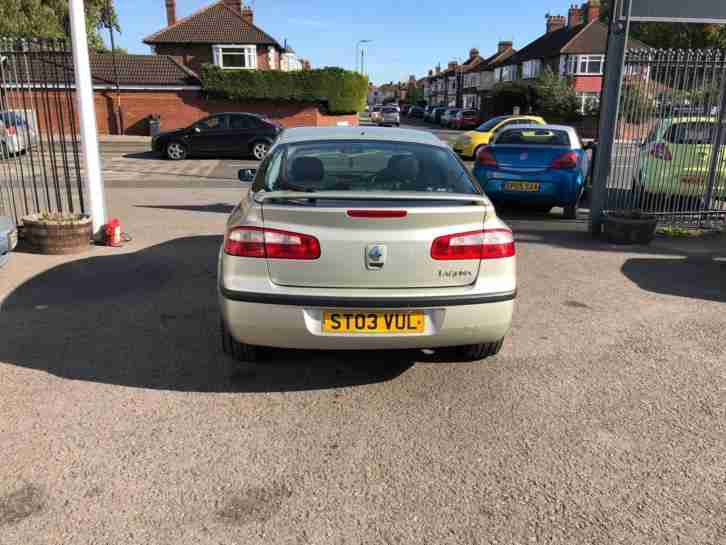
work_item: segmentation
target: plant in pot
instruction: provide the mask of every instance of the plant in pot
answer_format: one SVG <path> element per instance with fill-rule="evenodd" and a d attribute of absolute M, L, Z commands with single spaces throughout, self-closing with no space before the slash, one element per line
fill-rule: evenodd
<path fill-rule="evenodd" d="M 619 244 L 649 244 L 654 238 L 658 221 L 655 215 L 637 209 L 635 210 L 618 210 L 610 211 L 605 218 L 604 231 L 607 240 L 612 243 Z"/>
<path fill-rule="evenodd" d="M 78 253 L 88 250 L 92 239 L 92 224 L 89 215 L 54 212 L 32 214 L 24 217 L 22 221 L 23 225 L 23 235 L 26 242 L 33 251 L 44 254 L 69 254 Z"/>

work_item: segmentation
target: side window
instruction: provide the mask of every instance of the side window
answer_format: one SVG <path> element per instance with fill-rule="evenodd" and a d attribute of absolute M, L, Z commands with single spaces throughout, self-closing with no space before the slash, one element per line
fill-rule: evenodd
<path fill-rule="evenodd" d="M 228 115 L 216 115 L 218 116 L 213 116 L 199 122 L 195 126 L 201 130 L 201 131 L 220 130 L 227 128 L 228 120 L 227 121 Z"/>
<path fill-rule="evenodd" d="M 231 115 L 230 118 L 230 129 L 247 129 L 252 127 L 248 117 L 241 115 Z"/>
<path fill-rule="evenodd" d="M 504 122 L 498 126 L 494 129 L 494 132 L 499 133 L 503 130 L 508 126 L 520 123 L 520 124 L 524 122 L 523 121 L 516 119 L 514 120 L 509 120 Z"/>

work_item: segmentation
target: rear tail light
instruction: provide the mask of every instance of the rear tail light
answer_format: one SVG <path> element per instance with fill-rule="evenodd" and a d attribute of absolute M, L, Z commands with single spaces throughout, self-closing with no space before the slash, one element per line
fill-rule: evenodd
<path fill-rule="evenodd" d="M 403 218 L 407 217 L 407 210 L 348 210 L 347 215 L 352 218 L 370 218 L 375 219 L 398 218 Z"/>
<path fill-rule="evenodd" d="M 550 166 L 551 169 L 559 170 L 566 169 L 570 170 L 576 168 L 579 162 L 579 158 L 576 152 L 571 151 L 565 153 L 554 160 Z"/>
<path fill-rule="evenodd" d="M 489 230 L 475 231 L 442 236 L 434 240 L 431 249 L 431 257 L 436 260 L 483 260 L 505 258 L 515 256 L 516 252 L 512 231 L 505 229 L 493 229 Z"/>
<path fill-rule="evenodd" d="M 7 127 L 7 133 L 11 135 L 15 135 L 17 134 L 17 130 L 15 126 L 11 125 L 10 125 L 8 126 Z"/>
<path fill-rule="evenodd" d="M 224 246 L 226 254 L 239 257 L 280 259 L 313 260 L 318 259 L 321 254 L 319 241 L 315 237 L 293 232 L 255 227 L 239 227 L 231 230 L 227 235 Z"/>
<path fill-rule="evenodd" d="M 477 162 L 482 165 L 493 168 L 498 168 L 498 163 L 494 154 L 491 148 L 487 146 L 481 149 L 477 155 Z"/>
<path fill-rule="evenodd" d="M 650 152 L 650 155 L 655 158 L 670 161 L 673 159 L 672 153 L 666 144 L 662 143 L 652 145 Z"/>

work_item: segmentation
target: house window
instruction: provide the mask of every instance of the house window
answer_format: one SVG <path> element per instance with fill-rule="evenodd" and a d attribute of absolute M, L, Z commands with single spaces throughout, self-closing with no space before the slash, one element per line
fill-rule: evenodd
<path fill-rule="evenodd" d="M 569 57 L 567 63 L 567 73 L 573 75 L 602 75 L 604 68 L 604 55 L 580 55 Z"/>
<path fill-rule="evenodd" d="M 600 94 L 595 92 L 583 92 L 577 94 L 579 102 L 579 110 L 582 115 L 596 115 L 598 111 L 600 103 Z"/>
<path fill-rule="evenodd" d="M 496 80 L 505 82 L 514 81 L 516 78 L 517 70 L 517 66 L 505 66 L 496 70 L 500 71 L 501 77 Z"/>
<path fill-rule="evenodd" d="M 523 63 L 523 79 L 531 79 L 535 78 L 539 76 L 541 72 L 542 66 L 541 60 L 538 59 L 527 61 Z"/>
<path fill-rule="evenodd" d="M 225 46 L 218 45 L 213 46 L 214 58 L 214 64 L 224 69 L 257 69 L 257 63 L 256 46 L 252 45 L 223 45 Z"/>

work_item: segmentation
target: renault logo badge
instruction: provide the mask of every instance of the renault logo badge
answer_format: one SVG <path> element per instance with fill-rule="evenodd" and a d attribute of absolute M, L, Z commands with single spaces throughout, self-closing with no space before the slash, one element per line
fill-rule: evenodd
<path fill-rule="evenodd" d="M 366 249 L 365 257 L 366 267 L 370 270 L 381 270 L 385 264 L 387 255 L 387 249 L 385 245 L 379 244 L 368 245 Z"/>

